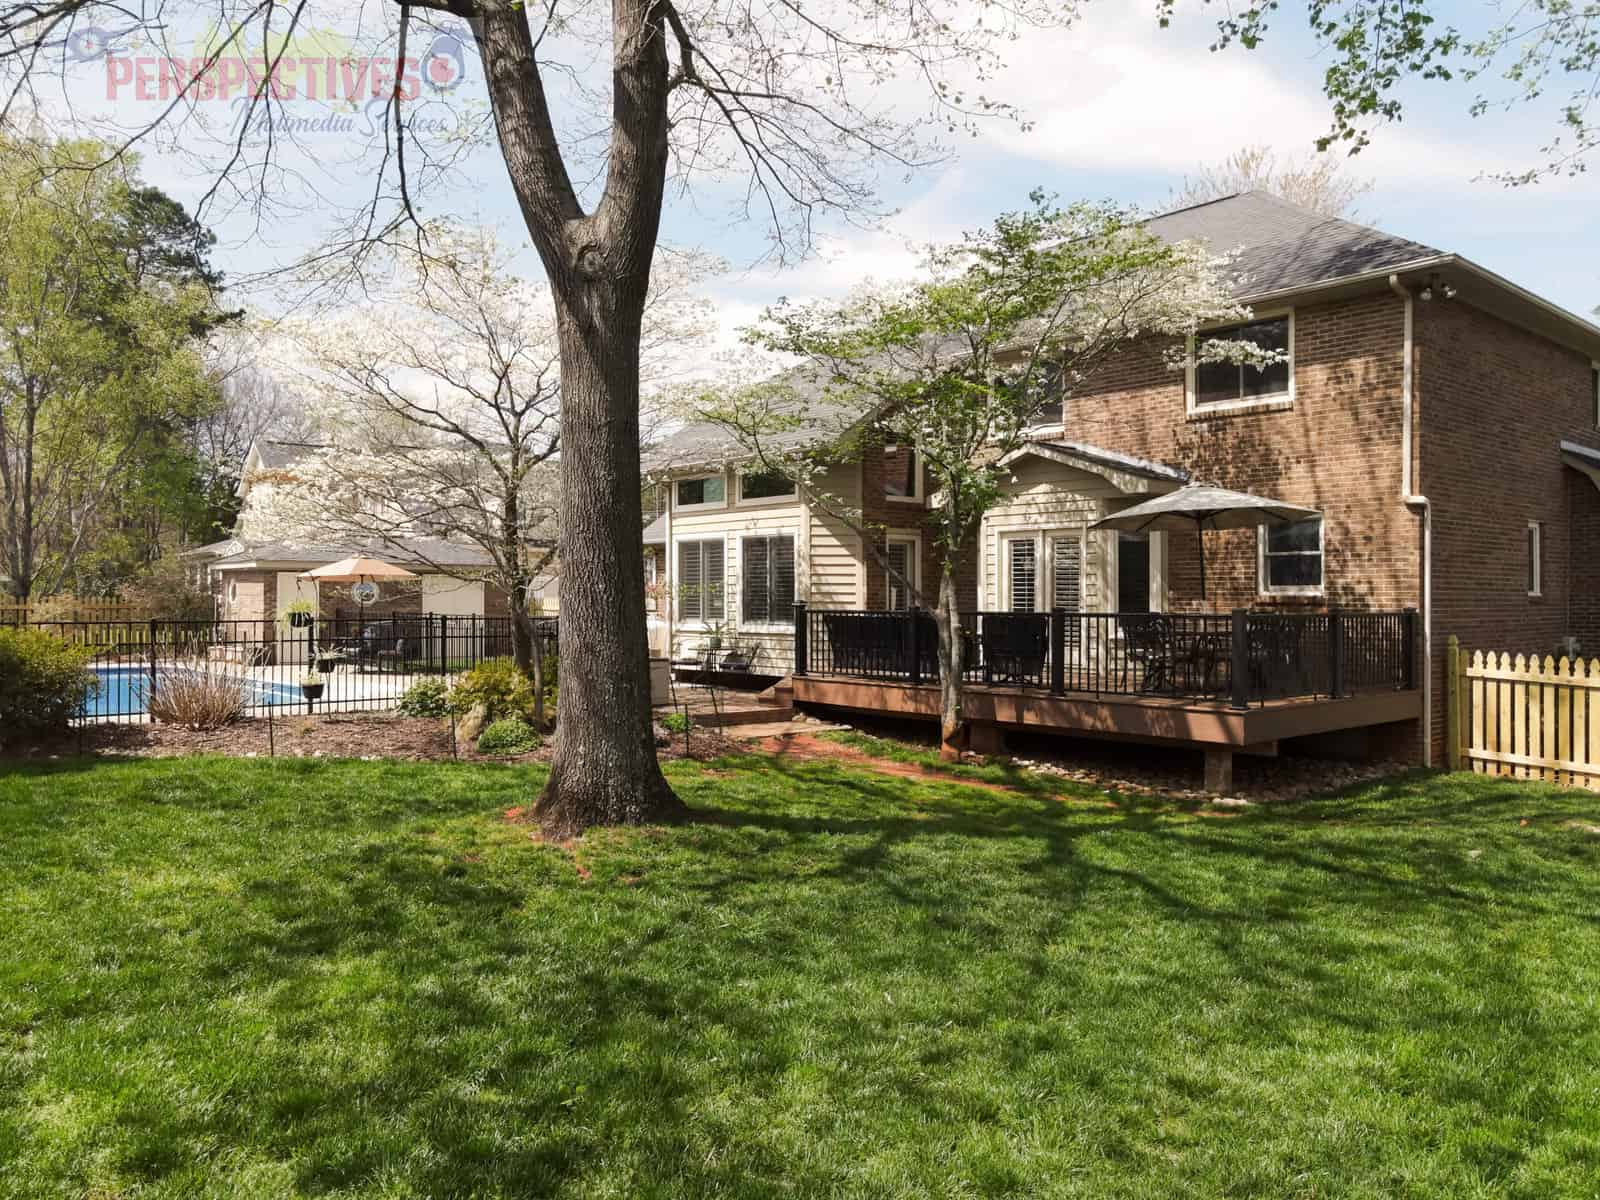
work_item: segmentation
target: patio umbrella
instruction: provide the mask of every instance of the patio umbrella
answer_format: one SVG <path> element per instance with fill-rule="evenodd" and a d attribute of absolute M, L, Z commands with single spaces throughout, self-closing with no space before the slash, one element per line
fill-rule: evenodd
<path fill-rule="evenodd" d="M 417 579 L 417 575 L 403 567 L 370 557 L 353 556 L 301 573 L 299 578 L 312 580 L 317 582 L 346 583 L 376 582 L 382 580 Z M 365 603 L 358 599 L 358 603 L 364 611 Z"/>
<path fill-rule="evenodd" d="M 1230 490 L 1203 483 L 1191 483 L 1175 491 L 1138 504 L 1096 522 L 1092 527 L 1136 533 L 1154 530 L 1194 530 L 1201 543 L 1200 576 L 1202 601 L 1206 593 L 1203 536 L 1204 530 L 1249 528 L 1263 524 L 1285 525 L 1320 516 L 1318 511 L 1278 500 Z"/>

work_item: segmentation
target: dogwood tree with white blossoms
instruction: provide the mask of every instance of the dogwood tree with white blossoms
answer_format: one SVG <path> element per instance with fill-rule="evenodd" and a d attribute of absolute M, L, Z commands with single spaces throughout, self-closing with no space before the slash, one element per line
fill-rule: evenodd
<path fill-rule="evenodd" d="M 538 672 L 529 599 L 555 576 L 561 439 L 560 347 L 546 285 L 523 279 L 490 230 L 441 224 L 430 228 L 425 256 L 408 246 L 391 252 L 367 278 L 365 300 L 334 315 L 287 319 L 272 326 L 266 336 L 279 378 L 291 378 L 316 402 L 328 447 L 270 476 L 250 522 L 266 537 L 401 551 L 444 574 L 486 579 L 508 596 L 518 664 Z M 693 290 L 717 265 L 704 255 L 668 252 L 659 263 L 642 335 L 647 379 L 663 383 L 683 369 L 710 330 L 710 308 Z M 476 546 L 491 563 L 486 569 L 461 566 L 446 544 Z"/>
<path fill-rule="evenodd" d="M 1003 463 L 1046 409 L 1059 417 L 1064 400 L 1114 352 L 1141 338 L 1168 339 L 1170 364 L 1181 365 L 1189 338 L 1201 327 L 1245 320 L 1249 311 L 1233 300 L 1225 283 L 1226 262 L 1196 243 L 1168 243 L 1146 230 L 1134 213 L 1105 204 L 1080 203 L 1061 208 L 1035 192 L 1029 206 L 956 243 L 928 250 L 922 279 L 897 286 L 861 290 L 842 301 L 771 307 L 747 336 L 757 346 L 801 358 L 803 365 L 773 380 L 721 389 L 707 399 L 702 415 L 724 427 L 763 469 L 788 472 L 810 501 L 857 530 L 864 546 L 921 606 L 932 609 L 937 623 L 943 754 L 959 754 L 963 645 L 956 593 L 963 552 L 1011 473 Z M 822 484 L 828 465 L 879 441 L 913 449 L 924 465 L 941 569 L 932 595 L 898 572 L 881 549 L 883 531 L 869 527 L 858 508 L 829 493 Z M 1249 343 L 1207 338 L 1199 346 L 1203 359 L 1264 363 L 1274 356 Z"/>

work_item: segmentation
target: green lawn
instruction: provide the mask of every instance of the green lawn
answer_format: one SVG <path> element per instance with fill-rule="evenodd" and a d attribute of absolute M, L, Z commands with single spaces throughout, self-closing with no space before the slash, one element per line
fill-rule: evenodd
<path fill-rule="evenodd" d="M 1592 797 L 1457 777 L 1414 779 L 1340 798 L 1226 817 L 1087 792 L 1016 795 L 754 759 L 669 769 L 679 792 L 708 819 L 691 827 L 591 836 L 576 859 L 501 818 L 536 782 L 528 770 L 484 766 L 198 759 L 0 768 L 0 1197 L 496 1196 L 695 1197 L 1595 1196 L 1600 1185 L 1600 803 Z"/>

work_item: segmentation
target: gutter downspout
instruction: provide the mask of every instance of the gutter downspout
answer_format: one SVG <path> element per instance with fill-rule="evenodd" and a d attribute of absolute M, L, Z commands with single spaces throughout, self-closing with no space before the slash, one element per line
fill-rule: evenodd
<path fill-rule="evenodd" d="M 1389 274 L 1388 285 L 1404 301 L 1400 499 L 1404 505 L 1417 511 L 1422 523 L 1423 680 L 1422 685 L 1424 766 L 1432 766 L 1432 695 L 1433 685 L 1432 518 L 1431 503 L 1427 497 L 1413 492 L 1413 425 L 1414 403 L 1414 298 L 1410 290 L 1401 284 L 1398 274 Z"/>

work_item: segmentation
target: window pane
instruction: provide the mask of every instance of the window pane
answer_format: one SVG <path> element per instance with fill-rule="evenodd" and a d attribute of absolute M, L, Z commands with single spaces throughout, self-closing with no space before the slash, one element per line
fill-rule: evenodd
<path fill-rule="evenodd" d="M 796 486 L 793 481 L 778 471 L 770 471 L 743 475 L 741 479 L 741 498 L 746 499 L 756 499 L 785 496 L 792 496 L 796 494 Z"/>
<path fill-rule="evenodd" d="M 678 554 L 679 618 L 683 620 L 694 621 L 702 619 L 701 565 L 700 544 L 693 542 L 679 543 Z"/>
<path fill-rule="evenodd" d="M 1304 521 L 1269 527 L 1267 548 L 1269 553 L 1276 553 L 1296 551 L 1316 552 L 1320 550 L 1320 517 Z"/>
<path fill-rule="evenodd" d="M 770 620 L 771 598 L 768 540 L 764 538 L 743 538 L 742 545 L 741 581 L 743 599 L 742 610 L 743 619 L 752 622 L 765 622 Z"/>
<path fill-rule="evenodd" d="M 1225 362 L 1200 363 L 1196 369 L 1196 402 L 1200 404 L 1217 403 L 1238 399 L 1240 394 L 1240 371 L 1237 365 Z"/>
<path fill-rule="evenodd" d="M 792 621 L 794 614 L 795 592 L 794 543 L 792 537 L 772 538 L 769 553 L 772 576 L 772 607 L 771 620 L 779 623 Z"/>
<path fill-rule="evenodd" d="M 1118 612 L 1141 613 L 1150 611 L 1150 559 L 1148 534 L 1120 534 L 1118 549 Z"/>
<path fill-rule="evenodd" d="M 1032 539 L 1018 539 L 1009 541 L 1010 590 L 1009 609 L 1015 612 L 1034 612 L 1037 606 L 1036 548 Z"/>
<path fill-rule="evenodd" d="M 901 611 L 910 608 L 909 590 L 893 572 L 897 571 L 906 578 L 910 578 L 912 573 L 912 545 L 904 541 L 890 541 L 886 547 L 886 559 L 891 569 L 887 579 L 887 608 L 892 611 Z"/>
<path fill-rule="evenodd" d="M 725 615 L 724 601 L 725 579 L 723 542 L 718 539 L 701 542 L 702 552 L 703 589 L 705 594 L 704 619 L 708 621 L 722 620 Z"/>
<path fill-rule="evenodd" d="M 886 496 L 912 497 L 916 496 L 916 462 L 915 451 L 909 447 L 885 448 L 883 456 L 884 490 Z"/>
<path fill-rule="evenodd" d="M 1291 554 L 1268 557 L 1267 562 L 1268 586 L 1272 588 L 1305 587 L 1316 587 L 1321 585 L 1321 556 L 1314 554 Z"/>
<path fill-rule="evenodd" d="M 725 497 L 725 488 L 723 479 L 718 476 L 699 479 L 677 481 L 677 502 L 681 505 L 689 505 L 722 502 Z"/>

